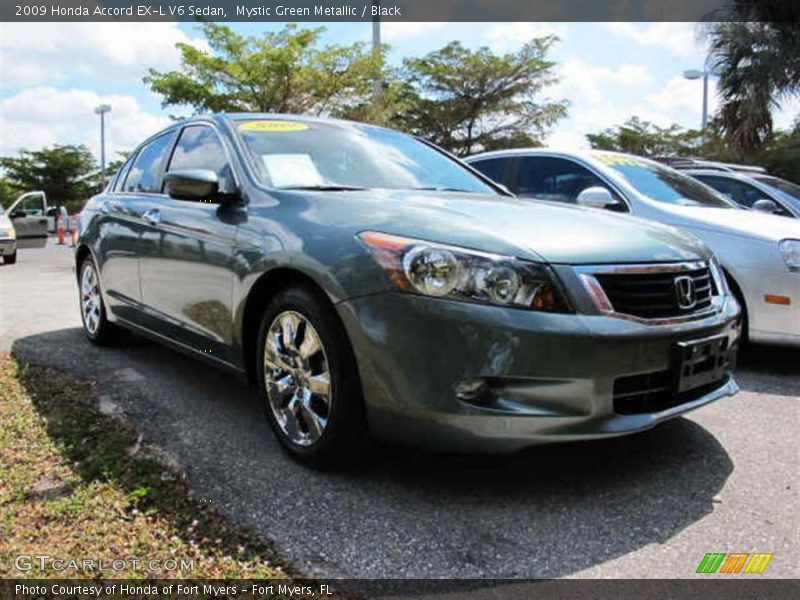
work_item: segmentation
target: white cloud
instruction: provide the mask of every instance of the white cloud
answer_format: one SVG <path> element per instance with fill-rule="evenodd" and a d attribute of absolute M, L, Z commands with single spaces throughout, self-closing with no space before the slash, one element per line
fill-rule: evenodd
<path fill-rule="evenodd" d="M 506 52 L 517 49 L 524 44 L 528 42 L 533 38 L 553 35 L 558 36 L 562 41 L 567 35 L 567 26 L 563 24 L 540 22 L 514 22 L 510 23 L 498 23 L 489 28 L 485 35 L 488 46 L 497 52 Z"/>
<path fill-rule="evenodd" d="M 15 154 L 21 149 L 35 150 L 55 144 L 86 144 L 99 158 L 99 121 L 93 110 L 98 104 L 105 103 L 112 105 L 112 112 L 106 115 L 106 160 L 114 159 L 116 151 L 129 151 L 145 138 L 168 124 L 170 120 L 166 115 L 150 113 L 144 110 L 132 96 L 119 94 L 101 95 L 91 91 L 79 89 L 60 90 L 50 87 L 34 87 L 0 99 L 0 129 L 3 133 L 0 153 L 6 155 Z"/>
<path fill-rule="evenodd" d="M 381 23 L 381 31 L 382 39 L 389 41 L 400 38 L 417 37 L 441 30 L 447 26 L 448 22 L 404 22 L 389 21 Z"/>
<path fill-rule="evenodd" d="M 557 70 L 560 80 L 558 85 L 553 92 L 553 96 L 569 98 L 572 104 L 588 104 L 595 105 L 605 101 L 605 92 L 609 87 L 618 86 L 633 88 L 643 86 L 651 80 L 648 70 L 643 65 L 623 64 L 615 68 L 602 67 L 590 64 L 580 59 L 569 59 Z"/>
<path fill-rule="evenodd" d="M 703 53 L 703 49 L 697 37 L 696 24 L 692 23 L 670 22 L 660 22 L 648 24 L 636 24 L 628 22 L 612 22 L 602 25 L 608 30 L 614 33 L 631 39 L 641 46 L 659 46 L 678 56 L 688 57 Z"/>
<path fill-rule="evenodd" d="M 4 88 L 60 81 L 78 74 L 99 77 L 106 80 L 142 79 L 148 66 L 163 70 L 178 68 L 181 53 L 174 47 L 177 42 L 189 43 L 203 49 L 207 48 L 205 41 L 188 37 L 175 23 L 162 22 L 132 23 L 28 23 L 4 24 L 0 41 L 0 63 L 2 67 L 2 82 Z"/>

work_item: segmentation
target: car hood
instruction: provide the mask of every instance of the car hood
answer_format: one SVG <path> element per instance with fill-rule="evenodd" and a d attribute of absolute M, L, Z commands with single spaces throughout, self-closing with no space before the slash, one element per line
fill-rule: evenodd
<path fill-rule="evenodd" d="M 366 191 L 325 194 L 324 202 L 315 203 L 318 211 L 323 205 L 326 222 L 354 225 L 361 231 L 367 229 L 461 246 L 484 251 L 555 263 L 576 264 L 663 262 L 698 259 L 710 257 L 710 251 L 694 237 L 665 226 L 605 211 L 509 197 L 462 193 L 371 190 Z"/>
<path fill-rule="evenodd" d="M 787 238 L 800 239 L 800 221 L 782 216 L 772 215 L 744 209 L 725 209 L 706 207 L 664 205 L 669 224 L 679 227 L 686 227 L 726 233 L 742 237 L 767 241 L 779 241 Z"/>

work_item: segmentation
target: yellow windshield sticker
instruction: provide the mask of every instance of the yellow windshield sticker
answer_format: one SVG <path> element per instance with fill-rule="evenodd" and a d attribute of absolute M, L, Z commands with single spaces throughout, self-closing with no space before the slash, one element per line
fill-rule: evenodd
<path fill-rule="evenodd" d="M 253 131 L 280 132 L 300 131 L 308 129 L 307 125 L 299 122 L 275 120 L 261 120 L 257 121 L 249 121 L 244 123 L 239 126 L 240 130 Z"/>
<path fill-rule="evenodd" d="M 596 157 L 601 161 L 610 165 L 633 166 L 646 167 L 649 165 L 646 162 L 632 156 L 609 154 L 598 154 Z"/>

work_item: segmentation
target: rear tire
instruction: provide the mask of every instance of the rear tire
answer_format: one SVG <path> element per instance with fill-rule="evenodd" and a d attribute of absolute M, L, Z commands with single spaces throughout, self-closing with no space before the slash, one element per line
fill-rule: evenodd
<path fill-rule="evenodd" d="M 84 334 L 93 343 L 102 346 L 111 344 L 118 339 L 119 328 L 108 321 L 97 269 L 91 256 L 89 254 L 81 264 L 78 281 L 80 309 Z"/>
<path fill-rule="evenodd" d="M 351 466 L 359 461 L 367 445 L 367 431 L 360 382 L 350 342 L 334 308 L 310 286 L 295 285 L 279 291 L 265 308 L 259 331 L 256 362 L 259 389 L 268 421 L 284 449 L 297 460 L 313 468 L 326 469 Z"/>
<path fill-rule="evenodd" d="M 15 250 L 12 254 L 4 256 L 4 264 L 15 264 L 17 261 L 17 251 Z"/>

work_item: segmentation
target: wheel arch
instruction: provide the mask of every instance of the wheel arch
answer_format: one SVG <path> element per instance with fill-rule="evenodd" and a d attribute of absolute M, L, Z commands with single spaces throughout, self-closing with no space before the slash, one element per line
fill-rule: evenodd
<path fill-rule="evenodd" d="M 277 292 L 291 285 L 300 285 L 308 287 L 333 306 L 333 301 L 330 294 L 313 278 L 305 272 L 289 267 L 277 267 L 262 274 L 253 284 L 248 291 L 243 306 L 240 322 L 240 339 L 242 355 L 242 360 L 248 380 L 253 384 L 256 380 L 256 348 L 258 341 L 258 333 L 263 311 L 266 306 Z"/>

